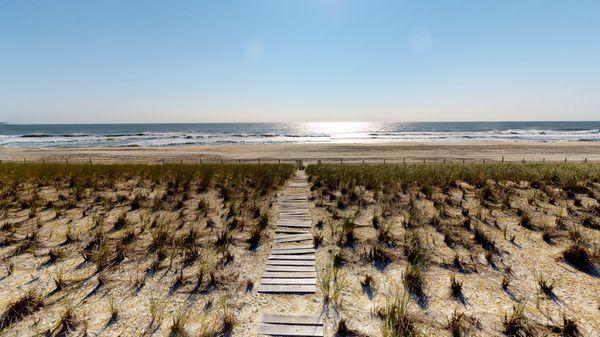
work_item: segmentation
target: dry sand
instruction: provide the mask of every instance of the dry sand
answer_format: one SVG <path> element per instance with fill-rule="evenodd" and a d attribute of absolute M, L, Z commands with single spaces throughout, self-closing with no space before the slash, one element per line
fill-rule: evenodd
<path fill-rule="evenodd" d="M 524 142 L 475 142 L 453 143 L 406 143 L 370 144 L 310 144 L 224 145 L 189 146 L 137 148 L 68 148 L 24 149 L 0 148 L 0 161 L 52 161 L 87 162 L 124 162 L 197 162 L 211 160 L 255 161 L 259 158 L 264 161 L 286 161 L 299 159 L 309 163 L 319 160 L 339 161 L 342 157 L 346 162 L 355 161 L 380 162 L 384 159 L 388 161 L 403 161 L 416 162 L 424 160 L 431 161 L 461 161 L 465 159 L 469 161 L 501 161 L 503 157 L 507 161 L 520 161 L 524 159 L 528 161 L 562 161 L 566 158 L 570 161 L 600 161 L 600 143 L 580 142 L 548 143 Z"/>

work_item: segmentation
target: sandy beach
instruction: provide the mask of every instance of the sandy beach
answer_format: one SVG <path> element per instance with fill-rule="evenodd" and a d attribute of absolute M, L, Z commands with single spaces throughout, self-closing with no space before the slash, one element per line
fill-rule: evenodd
<path fill-rule="evenodd" d="M 91 160 L 96 163 L 133 162 L 153 163 L 166 162 L 183 162 L 190 163 L 204 161 L 258 161 L 279 161 L 302 160 L 307 163 L 315 162 L 319 160 L 336 162 L 342 159 L 346 162 L 380 162 L 384 160 L 392 162 L 449 161 L 501 161 L 504 156 L 504 161 L 564 161 L 566 157 L 568 161 L 600 161 L 600 143 L 584 142 L 545 143 L 537 142 L 485 142 L 441 143 L 406 143 L 368 144 L 275 144 L 261 145 L 249 144 L 194 146 L 99 148 L 48 148 L 32 149 L 4 148 L 0 149 L 0 161 L 54 161 L 87 162 Z"/>

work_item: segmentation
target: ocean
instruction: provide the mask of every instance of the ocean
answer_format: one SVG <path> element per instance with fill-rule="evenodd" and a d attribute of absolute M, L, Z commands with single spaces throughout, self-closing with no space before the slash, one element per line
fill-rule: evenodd
<path fill-rule="evenodd" d="M 297 123 L 198 123 L 176 124 L 0 124 L 0 147 L 25 148 L 70 147 L 139 147 L 226 144 L 339 143 L 437 142 L 496 141 L 500 142 L 515 141 L 555 142 L 576 141 L 600 142 L 600 121 L 584 122 L 428 122 L 406 123 L 375 122 L 371 123 L 351 122 Z"/>

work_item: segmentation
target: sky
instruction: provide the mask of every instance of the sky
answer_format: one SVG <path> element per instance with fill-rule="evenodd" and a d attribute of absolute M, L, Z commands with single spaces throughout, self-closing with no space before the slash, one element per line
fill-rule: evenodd
<path fill-rule="evenodd" d="M 334 121 L 466 121 L 524 120 L 600 120 L 600 1 L 519 0 L 489 1 L 420 1 L 268 0 L 263 1 L 41 0 L 0 0 L 0 122 L 20 123 L 209 122 Z"/>

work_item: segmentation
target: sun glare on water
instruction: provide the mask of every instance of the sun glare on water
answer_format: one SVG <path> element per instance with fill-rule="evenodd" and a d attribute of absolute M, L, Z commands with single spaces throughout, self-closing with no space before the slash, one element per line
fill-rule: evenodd
<path fill-rule="evenodd" d="M 370 123 L 364 122 L 315 122 L 313 123 L 307 123 L 307 128 L 310 132 L 317 133 L 327 134 L 331 135 L 344 134 L 352 134 L 362 132 L 368 129 Z"/>

